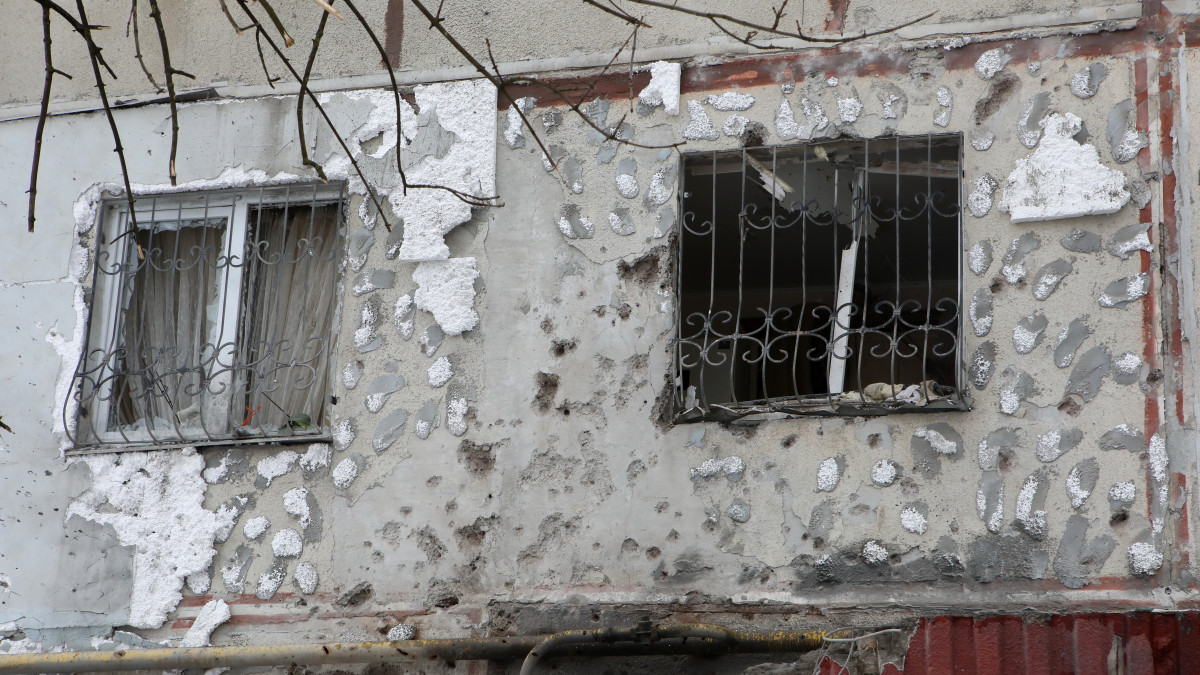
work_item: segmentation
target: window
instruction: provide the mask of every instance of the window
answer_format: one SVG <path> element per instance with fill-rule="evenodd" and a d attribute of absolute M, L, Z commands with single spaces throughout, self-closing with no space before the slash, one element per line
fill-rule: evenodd
<path fill-rule="evenodd" d="M 966 408 L 960 359 L 962 230 L 960 214 L 961 138 L 957 135 L 828 141 L 797 146 L 689 154 L 683 157 L 682 228 L 678 244 L 677 420 L 724 419 L 766 414 L 880 414 L 894 411 Z"/>
<path fill-rule="evenodd" d="M 164 447 L 222 442 L 276 440 L 327 435 L 330 417 L 328 387 L 335 337 L 332 330 L 338 306 L 337 289 L 344 233 L 343 198 L 340 186 L 283 187 L 137 198 L 135 226 L 125 199 L 103 202 L 97 234 L 99 241 L 92 274 L 92 309 L 86 343 L 71 391 L 79 405 L 73 440 L 76 448 L 133 446 Z"/>

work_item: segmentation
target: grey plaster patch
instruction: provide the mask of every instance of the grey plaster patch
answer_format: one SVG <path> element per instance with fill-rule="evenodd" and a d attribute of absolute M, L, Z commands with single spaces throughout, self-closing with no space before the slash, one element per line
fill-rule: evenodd
<path fill-rule="evenodd" d="M 947 576 L 956 576 L 965 571 L 965 566 L 959 551 L 958 543 L 952 538 L 944 534 L 939 540 L 934 553 L 935 564 L 942 575 Z"/>
<path fill-rule="evenodd" d="M 972 182 L 972 190 L 967 200 L 967 206 L 974 217 L 981 218 L 987 215 L 992 206 L 994 192 L 999 186 L 998 181 L 989 174 L 985 174 Z"/>
<path fill-rule="evenodd" d="M 1005 427 L 994 430 L 986 435 L 978 447 L 978 464 L 981 469 L 987 471 L 999 470 L 1002 458 L 1006 463 L 1020 442 L 1019 430 L 1014 427 Z"/>
<path fill-rule="evenodd" d="M 1009 366 L 1001 373 L 1000 394 L 1000 409 L 1002 413 L 1009 415 L 1016 415 L 1022 401 L 1026 400 L 1035 393 L 1034 383 L 1031 377 L 1024 371 Z"/>
<path fill-rule="evenodd" d="M 1025 279 L 1026 275 L 1025 260 L 1027 255 L 1040 247 L 1041 241 L 1037 234 L 1033 232 L 1028 232 L 1013 240 L 1002 260 L 1001 273 L 1009 284 L 1015 284 Z"/>
<path fill-rule="evenodd" d="M 1069 472 L 1066 479 L 1066 492 L 1074 509 L 1080 509 L 1092 493 L 1098 481 L 1100 466 L 1096 458 L 1090 457 L 1077 463 Z"/>
<path fill-rule="evenodd" d="M 981 287 L 974 293 L 969 310 L 969 315 L 976 337 L 984 337 L 990 332 L 993 319 L 993 299 L 990 290 L 986 287 Z"/>
<path fill-rule="evenodd" d="M 1147 233 L 1150 224 L 1135 224 L 1120 228 L 1108 239 L 1106 249 L 1109 253 L 1122 259 L 1128 259 L 1135 251 L 1144 251 L 1149 252 L 1154 251 Z"/>
<path fill-rule="evenodd" d="M 1068 379 L 1065 394 L 1079 394 L 1086 401 L 1092 401 L 1099 392 L 1103 377 L 1107 375 L 1111 368 L 1110 356 L 1106 347 L 1100 345 L 1090 349 L 1082 354 L 1076 362 Z"/>
<path fill-rule="evenodd" d="M 1018 120 L 1017 134 L 1020 141 L 1025 147 L 1032 149 L 1036 147 L 1042 136 L 1043 131 L 1040 123 L 1049 111 L 1049 92 L 1042 91 L 1038 93 L 1025 104 Z"/>
<path fill-rule="evenodd" d="M 633 219 L 628 208 L 621 207 L 617 207 L 610 212 L 608 218 L 610 228 L 618 235 L 623 236 L 631 235 L 636 231 Z"/>
<path fill-rule="evenodd" d="M 363 303 L 360 313 L 359 328 L 353 333 L 353 340 L 356 350 L 361 353 L 368 353 L 382 347 L 384 342 L 377 329 L 378 322 L 381 315 L 381 304 L 378 296 L 371 296 Z"/>
<path fill-rule="evenodd" d="M 1092 332 L 1085 322 L 1085 317 L 1080 317 L 1072 320 L 1069 324 L 1062 329 L 1055 344 L 1053 357 L 1057 368 L 1065 368 L 1071 365 L 1076 352 L 1085 340 Z"/>
<path fill-rule="evenodd" d="M 1081 514 L 1073 514 L 1068 520 L 1061 536 L 1053 567 L 1055 574 L 1060 582 L 1069 588 L 1081 588 L 1087 584 L 1089 577 L 1099 574 L 1104 564 L 1115 549 L 1116 541 L 1111 537 L 1104 534 L 1088 539 L 1089 521 Z"/>
<path fill-rule="evenodd" d="M 871 87 L 872 92 L 879 104 L 881 117 L 886 120 L 900 120 L 907 112 L 907 96 L 904 90 L 895 84 L 882 78 L 872 78 Z"/>
<path fill-rule="evenodd" d="M 205 468 L 201 473 L 206 483 L 213 484 L 224 482 L 246 475 L 249 471 L 249 463 L 245 449 L 235 447 L 222 452 L 209 451 L 202 453 L 205 461 Z"/>
<path fill-rule="evenodd" d="M 1002 529 L 1004 522 L 1004 482 L 998 471 L 990 470 L 984 472 L 978 484 L 977 501 L 977 514 L 990 532 L 997 533 Z"/>
<path fill-rule="evenodd" d="M 415 124 L 419 130 L 408 145 L 400 148 L 402 167 L 407 168 L 420 162 L 427 157 L 431 156 L 441 160 L 458 140 L 458 136 L 453 132 L 443 127 L 438 118 L 436 108 L 427 108 L 418 115 Z"/>
<path fill-rule="evenodd" d="M 571 156 L 559 165 L 567 186 L 574 194 L 582 194 L 584 188 L 582 175 L 583 173 L 583 167 L 582 163 L 578 158 Z"/>
<path fill-rule="evenodd" d="M 805 139 L 812 138 L 815 132 L 823 130 L 828 126 L 829 120 L 818 101 L 804 97 L 801 101 L 801 107 L 805 116 L 806 121 L 800 128 L 798 133 L 799 137 Z"/>
<path fill-rule="evenodd" d="M 591 122 L 591 126 L 603 129 L 610 129 L 607 120 L 611 106 L 611 101 L 603 98 L 598 98 L 580 106 L 580 112 Z M 598 145 L 605 140 L 605 134 L 592 127 L 588 133 L 587 142 L 592 145 Z"/>
<path fill-rule="evenodd" d="M 255 592 L 255 596 L 264 601 L 271 599 L 278 590 L 287 574 L 287 565 L 285 561 L 277 559 L 272 562 L 270 567 L 267 571 L 260 574 Z"/>
<path fill-rule="evenodd" d="M 1132 384 L 1138 382 L 1143 372 L 1147 367 L 1140 357 L 1131 352 L 1124 352 L 1113 360 L 1113 365 L 1112 374 L 1113 380 L 1119 384 Z"/>
<path fill-rule="evenodd" d="M 675 225 L 676 221 L 676 213 L 674 209 L 670 204 L 665 204 L 659 211 L 656 216 L 656 225 L 653 234 L 654 238 L 661 238 L 671 231 Z"/>
<path fill-rule="evenodd" d="M 986 80 L 990 80 L 999 72 L 1004 68 L 1011 58 L 1002 48 L 995 48 L 985 51 L 980 55 L 975 64 L 975 69 L 980 78 Z"/>
<path fill-rule="evenodd" d="M 395 260 L 399 254 L 403 244 L 404 238 L 403 220 L 398 220 L 387 237 L 385 244 L 385 258 L 388 260 Z"/>
<path fill-rule="evenodd" d="M 233 552 L 220 572 L 223 584 L 229 593 L 240 594 L 244 593 L 244 582 L 248 569 L 253 557 L 253 550 L 245 545 L 239 545 Z"/>
<path fill-rule="evenodd" d="M 1040 435 L 1035 453 L 1039 461 L 1048 463 L 1056 460 L 1065 453 L 1078 445 L 1082 438 L 1082 431 L 1078 429 L 1055 429 Z"/>
<path fill-rule="evenodd" d="M 405 425 L 408 418 L 408 411 L 404 409 L 398 409 L 391 412 L 380 421 L 376 428 L 372 442 L 373 449 L 378 453 L 385 451 L 403 435 Z"/>
<path fill-rule="evenodd" d="M 424 439 L 428 437 L 432 430 L 438 423 L 438 402 L 434 400 L 428 400 L 417 412 L 414 417 L 414 432 L 419 438 Z"/>
<path fill-rule="evenodd" d="M 726 511 L 726 515 L 735 522 L 740 523 L 745 523 L 750 519 L 751 513 L 751 508 L 750 504 L 741 498 L 735 498 Z"/>
<path fill-rule="evenodd" d="M 942 457 L 954 460 L 960 459 L 963 440 L 958 431 L 945 422 L 933 422 L 915 430 L 910 442 L 910 449 L 913 457 L 914 469 L 920 472 L 925 479 L 933 478 L 940 474 Z"/>
<path fill-rule="evenodd" d="M 423 354 L 427 357 L 432 357 L 441 345 L 444 338 L 444 332 L 438 325 L 434 324 L 426 329 L 419 340 L 420 347 Z"/>
<path fill-rule="evenodd" d="M 1104 63 L 1093 63 L 1081 70 L 1073 76 L 1070 82 L 1070 91 L 1079 98 L 1086 99 L 1095 96 L 1101 83 L 1108 75 L 1108 71 Z"/>
<path fill-rule="evenodd" d="M 1050 481 L 1045 471 L 1040 470 L 1027 477 L 1017 497 L 1014 513 L 1017 527 L 1027 535 L 1036 540 L 1043 540 L 1047 534 L 1047 513 L 1045 509 L 1045 500 L 1048 492 Z"/>
<path fill-rule="evenodd" d="M 822 539 L 828 536 L 836 522 L 837 515 L 836 502 L 831 499 L 826 499 L 812 508 L 808 525 L 808 533 L 813 538 Z"/>
<path fill-rule="evenodd" d="M 594 236 L 595 228 L 593 223 L 585 216 L 581 215 L 580 207 L 575 204 L 565 204 L 556 218 L 556 223 L 559 230 L 566 239 L 589 239 Z"/>
<path fill-rule="evenodd" d="M 354 296 L 360 296 L 381 289 L 389 289 L 393 287 L 395 279 L 395 273 L 390 270 L 373 269 L 375 270 L 365 270 L 359 273 L 354 279 L 351 286 L 351 290 Z"/>
<path fill-rule="evenodd" d="M 1103 434 L 1098 441 L 1099 447 L 1103 450 L 1118 450 L 1123 449 L 1135 453 L 1142 453 L 1146 447 L 1144 433 L 1140 428 L 1125 424 L 1120 424 L 1110 429 Z"/>
<path fill-rule="evenodd" d="M 1149 140 L 1147 134 L 1136 127 L 1136 120 L 1135 109 L 1132 99 L 1127 98 L 1116 104 L 1111 110 L 1107 118 L 1106 136 L 1111 148 L 1112 158 L 1118 163 L 1126 163 L 1136 158 L 1139 151 L 1149 145 Z"/>
<path fill-rule="evenodd" d="M 976 127 L 972 129 L 970 142 L 973 149 L 980 152 L 988 150 L 993 144 L 995 140 L 995 134 L 991 131 Z"/>
<path fill-rule="evenodd" d="M 685 445 L 700 448 L 705 447 L 706 443 L 705 439 L 706 433 L 706 428 L 700 427 L 693 430 L 689 436 L 689 438 Z"/>
<path fill-rule="evenodd" d="M 1000 579 L 1043 579 L 1050 565 L 1049 554 L 1045 549 L 1045 544 L 1018 534 L 1006 535 L 997 537 L 980 537 L 971 542 L 971 554 L 967 567 L 973 577 L 981 583 L 990 583 Z"/>
<path fill-rule="evenodd" d="M 1102 241 L 1099 235 L 1089 231 L 1078 229 L 1074 229 L 1060 240 L 1060 244 L 1066 249 L 1074 252 L 1087 253 L 1093 253 L 1102 249 Z"/>
<path fill-rule="evenodd" d="M 541 120 L 545 131 L 548 133 L 555 131 L 562 123 L 562 115 L 560 111 L 556 110 L 547 110 L 542 113 Z"/>
<path fill-rule="evenodd" d="M 615 129 L 609 129 L 609 133 L 615 138 L 604 140 L 596 154 L 596 161 L 601 164 L 608 164 L 615 158 L 617 151 L 621 148 L 624 141 L 631 141 L 635 133 L 635 128 L 632 124 L 626 123 L 622 123 Z"/>
<path fill-rule="evenodd" d="M 381 410 L 390 396 L 404 387 L 406 383 L 404 377 L 398 374 L 385 374 L 377 377 L 372 381 L 367 390 L 366 407 L 369 412 L 376 413 Z"/>
<path fill-rule="evenodd" d="M 1063 279 L 1073 271 L 1073 266 L 1071 262 L 1065 259 L 1060 258 L 1043 265 L 1034 275 L 1032 292 L 1035 300 L 1044 301 L 1057 290 Z"/>
<path fill-rule="evenodd" d="M 1044 337 L 1048 321 L 1044 315 L 1038 313 L 1021 318 L 1013 330 L 1013 340 L 1014 348 L 1018 354 L 1028 354 L 1040 344 Z"/>
<path fill-rule="evenodd" d="M 551 145 L 547 148 L 547 152 L 542 154 L 543 167 L 547 173 L 555 172 L 560 166 L 562 161 L 567 155 L 566 149 L 559 145 Z"/>
<path fill-rule="evenodd" d="M 991 341 L 985 341 L 978 346 L 972 355 L 968 367 L 968 377 L 972 385 L 978 390 L 985 389 L 990 380 L 995 368 L 996 352 L 996 344 Z"/>
<path fill-rule="evenodd" d="M 355 359 L 346 364 L 343 368 L 342 373 L 342 381 L 346 389 L 351 390 L 356 387 L 363 374 L 363 369 L 364 365 L 362 361 Z"/>
<path fill-rule="evenodd" d="M 358 227 L 355 231 L 350 240 L 347 256 L 347 263 L 351 270 L 357 271 L 363 267 L 367 258 L 369 251 L 375 242 L 375 236 L 372 230 L 362 227 Z"/>
<path fill-rule="evenodd" d="M 989 270 L 993 260 L 993 250 L 991 241 L 986 238 L 975 243 L 971 248 L 968 255 L 968 265 L 970 270 L 977 276 L 982 276 Z"/>
<path fill-rule="evenodd" d="M 525 137 L 523 131 L 524 123 L 522 115 L 527 119 L 537 100 L 533 97 L 522 97 L 513 102 L 515 105 L 510 106 L 506 116 L 506 125 L 503 131 L 503 138 L 511 149 L 519 149 L 525 147 Z"/>

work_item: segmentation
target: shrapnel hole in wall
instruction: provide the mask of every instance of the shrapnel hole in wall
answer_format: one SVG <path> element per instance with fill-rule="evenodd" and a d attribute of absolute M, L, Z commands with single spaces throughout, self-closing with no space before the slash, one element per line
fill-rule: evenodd
<path fill-rule="evenodd" d="M 961 386 L 961 136 L 947 135 L 861 139 L 683 155 L 683 226 L 679 243 L 676 419 L 718 419 L 774 411 L 802 414 L 867 413 L 966 406 Z"/>

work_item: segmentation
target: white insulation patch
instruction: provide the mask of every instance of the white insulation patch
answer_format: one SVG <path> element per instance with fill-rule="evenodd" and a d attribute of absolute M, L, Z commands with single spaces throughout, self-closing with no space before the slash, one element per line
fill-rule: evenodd
<path fill-rule="evenodd" d="M 190 448 L 182 451 L 157 451 L 91 456 L 77 460 L 86 463 L 91 470 L 92 486 L 69 505 L 67 516 L 75 515 L 114 529 L 122 545 L 134 547 L 134 573 L 129 626 L 148 629 L 161 627 L 182 598 L 185 577 L 208 569 L 216 553 L 212 543 L 227 536 L 234 525 L 236 511 L 223 509 L 213 512 L 202 508 L 206 485 L 201 476 L 205 464 L 202 457 Z"/>
<path fill-rule="evenodd" d="M 1016 168 L 1009 174 L 1001 205 L 1008 210 L 1013 223 L 1054 220 L 1065 218 L 1116 213 L 1130 200 L 1126 176 L 1121 172 L 1101 165 L 1097 151 L 1093 145 L 1080 143 L 1073 137 L 1080 131 L 1082 120 L 1071 113 L 1048 115 L 1040 124 L 1046 134 L 1033 154 L 1016 162 Z"/>
<path fill-rule="evenodd" d="M 479 275 L 474 257 L 467 257 L 440 261 L 421 262 L 414 273 L 413 279 L 420 286 L 414 295 L 415 306 L 433 314 L 435 320 L 446 335 L 457 335 L 475 328 L 478 322 L 478 315 L 473 307 L 475 295 L 474 283 Z"/>
<path fill-rule="evenodd" d="M 422 117 L 431 110 L 439 125 L 457 138 L 440 157 L 435 154 L 426 155 L 405 168 L 408 183 L 443 186 L 480 198 L 495 195 L 497 103 L 495 86 L 485 80 L 471 80 L 416 86 L 413 92 Z M 394 189 L 388 198 L 396 217 L 404 221 L 404 239 L 397 258 L 409 261 L 444 260 L 450 256 L 443 238 L 448 232 L 471 218 L 471 207 L 452 193 L 437 189 Z M 429 128 L 410 123 L 404 131 L 414 130 L 416 134 L 429 133 Z M 414 140 L 404 138 L 404 148 L 410 147 Z"/>
<path fill-rule="evenodd" d="M 662 106 L 667 113 L 674 116 L 679 115 L 681 64 L 659 61 L 650 65 L 651 81 L 639 94 L 639 102 L 650 107 Z"/>
<path fill-rule="evenodd" d="M 179 648 L 194 648 L 210 646 L 212 632 L 231 617 L 231 612 L 225 601 L 218 599 L 209 602 L 203 607 L 179 644 Z"/>

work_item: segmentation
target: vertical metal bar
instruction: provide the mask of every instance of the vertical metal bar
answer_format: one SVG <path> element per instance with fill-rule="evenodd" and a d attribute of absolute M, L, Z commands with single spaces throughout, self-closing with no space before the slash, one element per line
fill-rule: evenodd
<path fill-rule="evenodd" d="M 804 328 L 804 323 L 807 313 L 808 296 L 806 283 L 807 269 L 807 230 L 808 218 L 807 183 L 807 166 L 808 146 L 804 145 L 801 149 L 801 214 L 800 218 L 801 234 L 801 307 L 798 315 L 792 359 L 792 371 L 793 393 L 794 400 L 798 403 L 802 394 L 800 390 L 796 374 L 797 362 L 802 358 L 806 360 L 802 363 L 809 381 L 805 383 L 805 394 L 812 394 L 811 387 L 811 372 L 812 364 L 808 354 L 811 350 L 811 346 L 802 353 L 800 347 L 801 335 L 805 333 Z"/>
<path fill-rule="evenodd" d="M 772 181 L 771 190 L 771 214 L 769 224 L 769 264 L 767 312 L 764 321 L 762 364 L 761 373 L 762 392 L 764 400 L 769 407 L 775 407 L 771 402 L 771 396 L 767 384 L 768 380 L 767 371 L 772 362 L 770 356 L 771 330 L 775 311 L 773 302 L 775 279 L 775 240 L 777 225 L 777 205 L 779 200 L 775 196 L 775 192 L 778 188 L 779 183 L 778 164 L 777 160 L 778 148 L 773 146 L 771 162 Z"/>
<path fill-rule="evenodd" d="M 745 148 L 742 152 L 739 210 L 737 223 L 738 233 L 738 262 L 737 307 L 734 317 L 733 330 L 733 342 L 729 373 L 730 391 L 733 403 L 738 403 L 735 380 L 735 368 L 738 364 L 739 356 L 739 340 L 741 332 L 740 322 L 744 297 L 744 274 L 746 233 L 745 226 L 746 216 L 745 212 L 746 204 L 745 198 L 746 176 Z"/>
<path fill-rule="evenodd" d="M 870 237 L 866 235 L 871 223 L 870 200 L 870 139 L 864 139 L 863 154 L 863 167 L 861 177 L 862 190 L 860 196 L 861 211 L 858 226 L 855 230 L 855 235 L 861 242 L 860 260 L 863 272 L 862 277 L 864 291 L 861 305 L 859 309 L 860 316 L 858 338 L 858 355 L 856 367 L 856 380 L 860 403 L 866 407 L 865 388 L 862 376 L 863 355 L 866 349 L 866 326 L 869 303 L 869 289 Z"/>
<path fill-rule="evenodd" d="M 717 157 L 715 151 L 711 155 L 711 197 L 710 228 L 709 232 L 710 240 L 709 298 L 700 363 L 699 388 L 701 404 L 704 408 L 709 408 L 709 403 L 705 383 L 706 374 L 709 363 L 710 336 L 714 332 L 713 323 L 713 311 L 715 300 L 715 276 L 716 254 L 717 218 L 717 171 Z M 713 345 L 719 345 L 720 340 L 713 340 Z"/>
<path fill-rule="evenodd" d="M 961 134 L 956 139 L 958 169 L 955 173 L 955 193 L 957 197 L 955 226 L 957 235 L 957 256 L 958 260 L 956 282 L 956 294 L 955 347 L 953 357 L 955 380 L 955 394 L 959 404 L 965 404 L 965 389 L 963 359 L 964 334 L 963 329 L 963 281 L 964 277 L 963 260 L 966 242 L 963 220 L 963 183 L 964 151 Z"/>
<path fill-rule="evenodd" d="M 922 351 L 922 377 L 919 384 L 921 396 L 925 403 L 929 402 L 927 390 L 924 383 L 928 381 L 929 329 L 931 319 L 933 286 L 932 275 L 932 230 L 933 208 L 932 174 L 933 170 L 932 155 L 932 136 L 926 135 L 926 197 L 927 247 L 926 251 L 927 263 L 927 272 L 926 287 L 927 291 L 926 312 L 924 330 L 924 347 Z"/>
<path fill-rule="evenodd" d="M 901 238 L 905 233 L 901 230 L 903 208 L 901 203 L 900 172 L 900 150 L 901 142 L 898 135 L 895 139 L 894 161 L 896 169 L 894 176 L 894 200 L 895 210 L 894 214 L 895 242 L 895 292 L 892 321 L 892 339 L 890 353 L 890 373 L 891 393 L 892 398 L 896 395 L 899 376 L 897 364 L 897 354 L 900 348 L 898 341 L 900 330 L 900 321 L 902 303 L 900 295 L 901 279 Z"/>
<path fill-rule="evenodd" d="M 677 195 L 679 214 L 679 223 L 676 247 L 676 263 L 674 273 L 675 278 L 676 300 L 674 310 L 675 316 L 676 338 L 674 342 L 674 363 L 676 390 L 675 413 L 681 412 L 686 404 L 687 392 L 683 382 L 683 356 L 682 341 L 684 337 L 683 294 L 684 239 L 686 234 L 685 219 L 687 163 L 681 156 L 679 162 L 679 189 Z M 329 347 L 332 351 L 332 335 L 329 335 Z M 331 350 L 331 363 L 333 354 Z"/>

